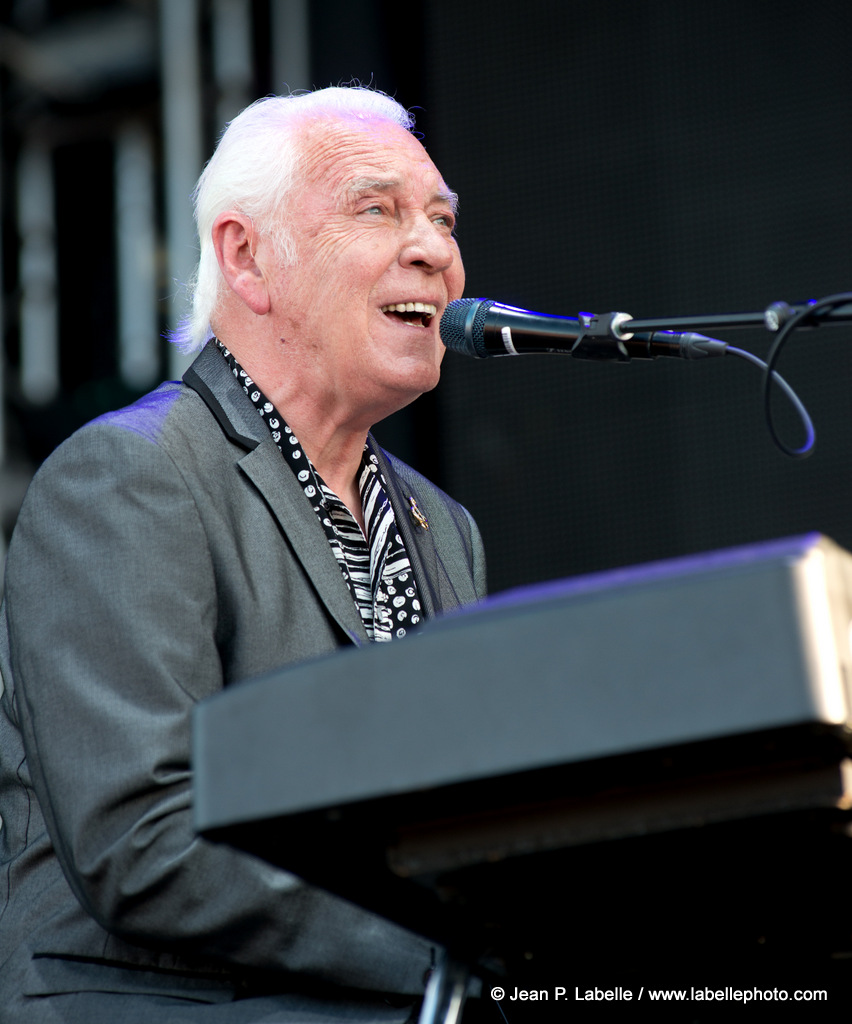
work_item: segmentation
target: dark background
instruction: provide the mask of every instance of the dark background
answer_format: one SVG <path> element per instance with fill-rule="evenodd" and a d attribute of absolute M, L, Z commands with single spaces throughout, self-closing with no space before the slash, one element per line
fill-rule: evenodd
<path fill-rule="evenodd" d="M 381 87 L 415 110 L 428 149 L 461 202 L 459 238 L 468 274 L 467 293 L 561 315 L 622 310 L 638 317 L 761 310 L 775 300 L 800 301 L 852 289 L 852 7 L 845 2 L 779 0 L 527 2 L 436 0 L 416 5 L 360 0 L 309 1 L 310 82 L 314 87 L 357 79 Z M 814 530 L 852 549 L 852 419 L 848 394 L 852 373 L 851 325 L 796 333 L 779 366 L 814 418 L 819 441 L 810 460 L 788 459 L 773 446 L 761 412 L 761 373 L 740 359 L 593 364 L 556 356 L 476 361 L 450 353 L 440 389 L 377 430 L 381 439 L 468 506 L 484 530 L 492 589 Z M 38 18 L 19 3 L 3 4 L 3 222 L 5 466 L 26 474 L 80 422 L 139 393 L 120 379 L 113 350 L 116 312 L 111 277 L 109 153 L 113 128 L 131 108 L 156 130 L 162 110 L 157 56 L 132 81 L 106 82 L 80 99 L 43 95 L 9 56 L 16 38 L 36 42 L 80 17 L 125 6 L 157 27 L 157 3 L 66 3 L 36 3 Z M 34 404 L 20 394 L 19 277 L 14 181 L 22 142 L 37 121 L 53 137 L 63 389 L 46 404 Z M 282 91 L 270 49 L 271 0 L 250 2 L 253 94 Z M 764 357 L 772 336 L 761 330 L 736 330 L 716 335 Z M 215 141 L 214 89 L 206 85 L 204 127 L 208 155 Z M 798 425 L 779 409 L 781 429 L 791 445 L 802 441 Z M 205 47 L 212 7 L 198 0 L 198 33 Z M 163 327 L 169 321 L 171 284 L 161 276 Z M 7 474 L 6 535 L 14 519 Z M 168 375 L 167 345 L 163 341 L 162 375 Z"/>

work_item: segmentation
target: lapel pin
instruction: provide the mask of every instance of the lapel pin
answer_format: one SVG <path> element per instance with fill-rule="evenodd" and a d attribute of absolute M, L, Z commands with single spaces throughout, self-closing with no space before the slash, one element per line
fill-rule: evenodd
<path fill-rule="evenodd" d="M 413 496 L 409 496 L 410 511 L 411 517 L 415 524 L 426 530 L 429 529 L 428 521 L 420 510 Z"/>

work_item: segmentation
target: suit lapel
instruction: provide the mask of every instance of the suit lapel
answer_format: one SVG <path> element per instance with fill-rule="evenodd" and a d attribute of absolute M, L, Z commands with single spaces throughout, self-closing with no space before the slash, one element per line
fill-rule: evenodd
<path fill-rule="evenodd" d="M 403 539 L 427 614 L 431 618 L 442 609 L 443 605 L 440 595 L 433 582 L 439 579 L 437 554 L 432 531 L 416 522 L 413 516 L 411 500 L 416 498 L 409 488 L 405 487 L 394 472 L 384 452 L 370 434 L 367 442 L 379 461 L 388 490 L 388 497 L 393 508 L 397 526 Z"/>
<path fill-rule="evenodd" d="M 340 571 L 337 561 L 318 520 L 263 422 L 220 354 L 210 342 L 185 374 L 184 382 L 199 394 L 231 440 L 248 451 L 236 461 L 239 468 L 258 490 L 287 538 L 293 551 L 329 613 L 355 645 L 367 644 L 368 640 L 360 615 Z"/>

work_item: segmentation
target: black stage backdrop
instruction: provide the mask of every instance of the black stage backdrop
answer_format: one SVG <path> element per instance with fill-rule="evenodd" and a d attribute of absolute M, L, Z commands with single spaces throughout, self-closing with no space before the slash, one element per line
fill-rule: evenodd
<path fill-rule="evenodd" d="M 762 309 L 775 300 L 797 301 L 852 289 L 852 9 L 847 0 L 620 0 L 423 0 L 310 0 L 312 82 L 317 87 L 358 77 L 415 105 L 429 151 L 461 198 L 460 240 L 468 271 L 468 294 L 567 316 L 620 309 L 638 317 Z M 852 549 L 852 416 L 847 394 L 852 376 L 852 325 L 796 335 L 780 366 L 813 415 L 819 435 L 810 460 L 792 461 L 774 449 L 761 416 L 761 373 L 738 359 L 594 365 L 559 356 L 477 361 L 449 354 L 441 388 L 377 430 L 381 439 L 469 506 L 484 529 L 492 589 L 819 529 Z M 135 397 L 117 379 L 112 261 L 112 144 L 108 127 L 135 103 L 156 124 L 156 76 L 133 93 L 116 87 L 87 107 L 58 97 L 37 99 L 19 81 L 4 94 L 4 155 L 10 159 L 40 110 L 55 134 L 62 392 L 47 408 L 26 403 L 11 387 L 19 356 L 15 316 L 19 238 L 4 216 L 15 208 L 12 171 L 3 174 L 8 443 L 34 465 L 81 422 Z M 256 96 L 285 85 L 273 80 L 268 21 L 274 0 L 254 0 Z M 772 338 L 764 331 L 729 331 L 723 339 L 764 355 Z M 94 223 L 99 241 L 96 266 L 79 259 L 79 239 Z M 110 7 L 106 0 L 63 0 L 52 11 Z M 798 444 L 796 425 L 784 418 L 785 437 Z"/>
<path fill-rule="evenodd" d="M 461 199 L 459 236 L 468 271 L 467 293 L 559 315 L 624 310 L 636 317 L 759 310 L 776 300 L 798 301 L 852 289 L 852 7 L 842 2 L 793 3 L 788 0 L 520 2 L 437 0 L 423 7 L 422 125 L 430 152 Z M 434 436 L 420 420 L 416 461 L 476 515 L 486 539 L 492 589 L 815 530 L 852 549 L 852 325 L 796 334 L 779 367 L 811 411 L 819 435 L 810 460 L 789 460 L 774 447 L 763 420 L 760 371 L 736 358 L 595 364 L 554 356 L 480 361 L 448 354 L 443 383 L 431 402 L 438 426 L 438 452 L 429 454 Z M 716 336 L 764 356 L 772 340 L 768 331 L 736 329 Z M 780 417 L 789 444 L 802 442 L 795 420 Z"/>

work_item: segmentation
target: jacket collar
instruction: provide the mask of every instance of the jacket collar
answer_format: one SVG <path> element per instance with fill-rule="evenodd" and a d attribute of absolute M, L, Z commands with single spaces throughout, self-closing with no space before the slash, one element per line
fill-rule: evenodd
<path fill-rule="evenodd" d="M 215 342 L 210 341 L 184 374 L 183 381 L 201 396 L 230 440 L 251 451 L 269 437 L 269 431 L 260 419 L 252 404 L 231 372 L 229 366 L 216 347 Z"/>
<path fill-rule="evenodd" d="M 263 497 L 326 608 L 351 642 L 360 645 L 369 642 L 361 618 L 316 515 L 310 507 L 295 477 L 284 461 L 267 428 L 214 344 L 210 342 L 184 374 L 184 383 L 198 394 L 213 414 L 226 436 L 245 451 L 237 460 L 237 465 Z"/>

